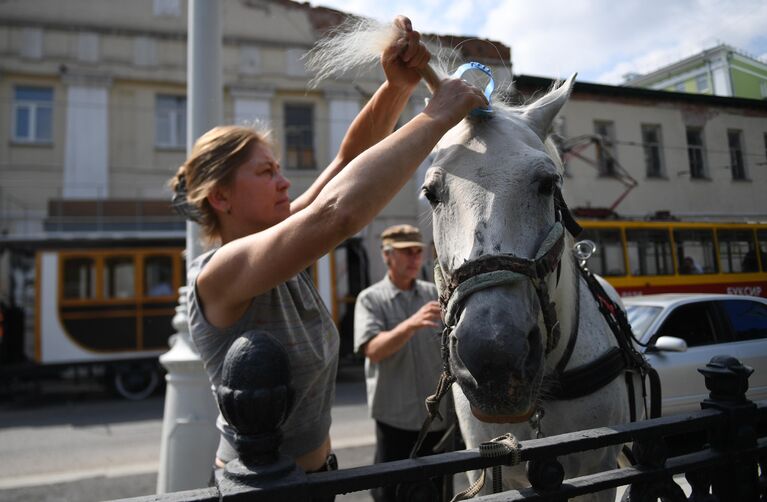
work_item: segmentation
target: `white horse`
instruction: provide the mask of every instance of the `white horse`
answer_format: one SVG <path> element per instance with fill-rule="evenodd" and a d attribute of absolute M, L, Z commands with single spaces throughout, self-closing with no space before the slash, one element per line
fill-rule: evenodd
<path fill-rule="evenodd" d="M 562 226 L 568 210 L 560 205 L 563 165 L 547 137 L 553 121 L 571 94 L 572 78 L 528 106 L 514 108 L 494 103 L 492 117 L 466 118 L 444 136 L 437 146 L 422 189 L 432 208 L 438 269 L 435 273 L 449 330 L 448 341 L 451 371 L 457 381 L 454 394 L 460 428 L 469 449 L 509 431 L 520 440 L 627 422 L 630 416 L 625 379 L 617 376 L 601 383 L 597 391 L 576 399 L 553 399 L 566 382 L 560 381 L 563 371 L 580 367 L 613 350 L 617 344 L 571 253 L 575 239 Z M 364 22 L 320 43 L 309 66 L 324 77 L 374 60 L 396 30 Z M 566 479 L 616 467 L 619 446 L 561 457 Z M 504 469 L 503 481 L 505 490 L 528 485 L 523 465 Z M 581 500 L 614 500 L 614 494 L 609 490 Z M 529 418 L 538 416 L 544 411 L 538 430 L 532 427 Z"/>
<path fill-rule="evenodd" d="M 548 436 L 629 421 L 629 402 L 625 379 L 617 377 L 593 393 L 574 400 L 552 399 L 552 388 L 560 385 L 558 372 L 588 364 L 618 344 L 582 277 L 572 252 L 574 238 L 564 231 L 562 251 L 548 247 L 560 236 L 562 208 L 557 205 L 556 194 L 563 181 L 562 163 L 546 141 L 550 125 L 569 97 L 574 78 L 529 105 L 514 109 L 495 104 L 492 119 L 463 120 L 439 142 L 422 190 L 432 206 L 435 247 L 442 281 L 468 284 L 465 295 L 451 293 L 449 285 L 441 287 L 442 303 L 447 306 L 446 323 L 453 328 L 449 336 L 450 368 L 459 385 L 453 388 L 458 418 L 467 447 L 474 448 L 481 443 L 510 431 L 519 441 L 534 438 L 539 432 Z M 619 446 L 561 457 L 566 479 L 616 467 Z M 545 253 L 562 255 L 557 264 L 547 268 L 537 277 L 508 273 L 494 281 L 480 279 L 513 267 L 494 266 L 492 257 L 509 256 L 527 259 L 532 263 Z M 505 469 L 503 480 L 506 489 L 529 485 L 522 466 Z M 546 296 L 553 304 L 558 330 L 544 319 Z M 541 409 L 545 412 L 536 431 L 528 418 Z M 614 500 L 614 493 L 603 492 L 592 496 L 590 500 Z M 478 285 L 471 285 L 472 277 L 479 277 Z M 572 336 L 577 336 L 574 346 L 568 347 Z"/>

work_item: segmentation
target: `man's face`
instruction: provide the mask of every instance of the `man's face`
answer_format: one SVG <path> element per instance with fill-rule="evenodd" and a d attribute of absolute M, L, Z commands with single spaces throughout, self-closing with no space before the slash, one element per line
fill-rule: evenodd
<path fill-rule="evenodd" d="M 402 280 L 413 280 L 420 276 L 423 257 L 423 247 L 419 246 L 402 248 L 393 248 L 387 252 L 386 261 L 390 273 L 395 279 Z"/>

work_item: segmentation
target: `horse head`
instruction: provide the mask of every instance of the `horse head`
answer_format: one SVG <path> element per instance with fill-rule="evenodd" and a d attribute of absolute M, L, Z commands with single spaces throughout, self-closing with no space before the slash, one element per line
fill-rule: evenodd
<path fill-rule="evenodd" d="M 535 410 L 544 374 L 545 358 L 554 343 L 559 328 L 546 318 L 546 309 L 554 306 L 547 301 L 547 289 L 555 287 L 557 267 L 563 251 L 563 234 L 557 206 L 563 174 L 561 162 L 546 138 L 554 119 L 568 98 L 574 81 L 572 76 L 567 82 L 529 105 L 517 109 L 494 105 L 494 116 L 489 119 L 465 119 L 445 135 L 436 148 L 433 163 L 427 172 L 422 190 L 433 209 L 434 241 L 438 257 L 435 271 L 449 333 L 448 340 L 451 369 L 479 420 L 508 422 L 525 420 Z"/>

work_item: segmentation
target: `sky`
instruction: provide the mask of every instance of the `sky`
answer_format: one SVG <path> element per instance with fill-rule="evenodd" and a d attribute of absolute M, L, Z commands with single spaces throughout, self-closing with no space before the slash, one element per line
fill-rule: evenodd
<path fill-rule="evenodd" d="M 385 21 L 392 19 L 398 14 L 404 14 L 412 20 L 415 29 L 427 33 L 473 36 L 499 41 L 512 48 L 513 74 L 537 75 L 562 79 L 577 71 L 579 80 L 608 84 L 621 84 L 626 73 L 647 73 L 721 43 L 726 43 L 751 56 L 767 62 L 767 0 L 461 0 L 309 0 L 312 5 L 328 7 Z"/>

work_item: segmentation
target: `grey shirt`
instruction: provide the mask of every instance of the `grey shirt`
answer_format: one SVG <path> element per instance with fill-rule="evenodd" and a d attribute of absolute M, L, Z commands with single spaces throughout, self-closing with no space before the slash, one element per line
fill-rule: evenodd
<path fill-rule="evenodd" d="M 417 331 L 397 353 L 377 363 L 366 359 L 365 366 L 367 397 L 371 417 L 388 425 L 406 430 L 416 431 L 420 429 L 427 415 L 424 399 L 435 391 L 442 368 L 440 328 L 424 328 Z M 417 280 L 412 290 L 404 291 L 396 287 L 387 277 L 361 292 L 357 298 L 355 308 L 354 339 L 355 352 L 359 352 L 362 346 L 380 333 L 391 330 L 418 311 L 426 302 L 437 299 L 436 287 L 428 282 Z M 446 422 L 435 419 L 430 430 L 442 430 L 446 428 Z M 440 402 L 440 413 L 445 418 L 446 400 Z"/>
<path fill-rule="evenodd" d="M 282 427 L 283 441 L 279 451 L 294 458 L 312 451 L 322 445 L 329 432 L 338 358 L 339 337 L 332 318 L 307 274 L 303 272 L 270 290 L 253 298 L 245 314 L 232 326 L 222 329 L 210 325 L 205 318 L 196 290 L 196 278 L 215 251 L 197 257 L 190 268 L 190 283 L 194 285 L 188 291 L 189 326 L 192 339 L 199 352 L 214 389 L 220 384 L 224 358 L 228 349 L 241 333 L 256 328 L 265 330 L 282 343 L 288 353 L 293 387 L 295 393 L 293 408 Z M 217 422 L 222 438 L 216 455 L 226 463 L 236 457 L 232 442 L 235 433 L 220 413 Z"/>

